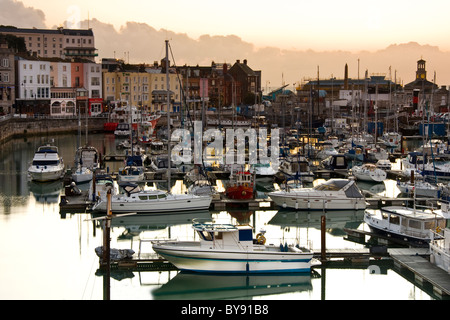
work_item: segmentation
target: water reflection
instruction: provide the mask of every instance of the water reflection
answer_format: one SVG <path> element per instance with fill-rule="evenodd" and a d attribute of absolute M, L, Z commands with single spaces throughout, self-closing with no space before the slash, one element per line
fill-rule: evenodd
<path fill-rule="evenodd" d="M 180 272 L 173 278 L 159 288 L 152 291 L 153 298 L 160 300 L 183 300 L 187 299 L 196 300 L 239 299 L 250 299 L 255 296 L 262 296 L 298 292 L 308 291 L 312 290 L 311 278 L 311 274 L 293 274 L 259 275 L 229 275 L 199 274 L 184 272 Z"/>

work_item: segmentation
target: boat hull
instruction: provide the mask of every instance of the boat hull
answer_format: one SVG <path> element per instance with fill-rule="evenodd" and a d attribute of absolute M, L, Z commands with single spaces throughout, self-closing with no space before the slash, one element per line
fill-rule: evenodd
<path fill-rule="evenodd" d="M 49 169 L 43 169 L 31 168 L 27 171 L 30 175 L 32 181 L 44 182 L 57 180 L 61 179 L 64 173 L 64 168 L 63 166 L 59 168 Z"/>
<path fill-rule="evenodd" d="M 205 250 L 200 248 L 190 247 L 184 248 L 179 244 L 172 245 L 168 244 L 153 244 L 153 250 L 165 258 L 173 264 L 179 269 L 194 272 L 219 273 L 252 273 L 309 272 L 311 267 L 312 253 L 276 252 L 238 251 L 214 250 Z"/>
<path fill-rule="evenodd" d="M 366 208 L 366 203 L 364 198 L 357 198 L 337 199 L 322 197 L 305 197 L 299 198 L 288 196 L 277 196 L 270 193 L 270 197 L 274 202 L 277 205 L 284 208 L 292 208 L 298 210 L 357 210 Z"/>
<path fill-rule="evenodd" d="M 231 186 L 226 189 L 226 196 L 230 199 L 241 199 L 239 200 L 253 199 L 254 195 L 253 187 L 237 186 Z"/>
<path fill-rule="evenodd" d="M 120 198 L 123 200 L 111 200 L 111 210 L 116 213 L 125 213 L 132 212 L 151 213 L 176 212 L 209 209 L 212 197 L 200 196 L 196 198 L 184 198 L 168 200 L 159 200 L 139 201 L 135 202 L 126 200 L 126 197 Z M 99 201 L 93 208 L 94 211 L 106 211 L 106 201 Z"/>

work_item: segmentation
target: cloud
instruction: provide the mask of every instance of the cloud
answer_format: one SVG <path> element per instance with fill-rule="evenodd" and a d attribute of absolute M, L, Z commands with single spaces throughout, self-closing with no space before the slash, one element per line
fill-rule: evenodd
<path fill-rule="evenodd" d="M 208 66 L 213 61 L 217 63 L 233 63 L 237 60 L 247 59 L 249 66 L 253 69 L 262 71 L 262 87 L 280 87 L 283 82 L 292 86 L 317 77 L 318 70 L 322 79 L 331 77 L 344 78 L 344 64 L 348 64 L 350 78 L 364 77 L 366 68 L 370 74 L 384 74 L 388 76 L 390 66 L 392 79 L 397 75 L 397 82 L 405 84 L 414 81 L 417 61 L 422 58 L 427 61 L 428 80 L 432 81 L 436 70 L 436 84 L 441 85 L 450 84 L 450 52 L 443 51 L 438 47 L 414 42 L 393 44 L 377 51 L 366 51 L 352 52 L 343 50 L 327 51 L 317 51 L 309 49 L 282 49 L 275 47 L 267 47 L 259 48 L 235 35 L 211 35 L 205 34 L 195 39 L 184 33 L 178 33 L 164 29 L 158 30 L 146 23 L 128 22 L 117 30 L 112 24 L 103 22 L 92 18 L 89 23 L 89 27 L 93 29 L 95 37 L 95 45 L 98 49 L 99 58 L 122 58 L 131 63 L 152 63 L 165 57 L 165 40 L 169 38 L 171 50 L 170 60 L 177 65 L 193 65 Z M 37 27 L 45 28 L 45 14 L 40 10 L 24 6 L 21 2 L 12 0 L 0 0 L 0 24 L 8 24 L 26 28 Z M 88 28 L 88 23 L 86 19 L 80 23 L 80 28 Z"/>
<path fill-rule="evenodd" d="M 43 11 L 32 7 L 25 7 L 23 3 L 19 1 L 13 0 L 0 0 L 0 24 L 4 25 L 8 25 L 25 28 L 30 28 L 34 27 L 39 28 L 45 28 L 45 15 Z"/>
<path fill-rule="evenodd" d="M 194 39 L 183 33 L 177 33 L 164 29 L 158 30 L 144 23 L 128 22 L 117 31 L 112 25 L 94 19 L 89 22 L 95 34 L 96 46 L 99 50 L 99 57 L 112 57 L 121 58 L 126 57 L 132 63 L 150 63 L 163 59 L 165 55 L 165 40 L 169 39 L 174 60 L 177 65 L 210 65 L 212 61 L 219 63 L 227 62 L 232 64 L 237 60 L 247 59 L 250 67 L 255 70 L 262 70 L 263 77 L 262 86 L 270 82 L 269 87 L 276 87 L 282 85 L 282 80 L 286 84 L 298 84 L 317 77 L 318 68 L 321 79 L 332 77 L 343 78 L 345 64 L 348 64 L 349 76 L 353 78 L 363 77 L 367 68 L 369 74 L 384 74 L 388 77 L 390 66 L 392 79 L 397 75 L 397 82 L 405 84 L 414 80 L 417 62 L 421 58 L 427 60 L 428 80 L 433 81 L 433 71 L 437 71 L 437 84 L 450 84 L 450 75 L 444 71 L 450 69 L 450 52 L 441 51 L 437 46 L 423 45 L 413 42 L 391 45 L 386 48 L 373 52 L 367 51 L 353 52 L 340 50 L 330 51 L 299 50 L 295 49 L 287 50 L 274 47 L 257 48 L 252 43 L 246 42 L 236 35 L 219 36 L 206 34 Z M 87 21 L 83 21 L 81 25 L 87 27 Z"/>

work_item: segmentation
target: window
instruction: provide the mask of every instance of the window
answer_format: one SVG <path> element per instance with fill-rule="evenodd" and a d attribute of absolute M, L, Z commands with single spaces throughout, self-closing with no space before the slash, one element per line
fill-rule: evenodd
<path fill-rule="evenodd" d="M 420 221 L 416 220 L 410 220 L 409 223 L 409 227 L 417 229 L 421 229 L 422 225 L 422 223 Z"/>
<path fill-rule="evenodd" d="M 99 86 L 100 84 L 100 78 L 98 77 L 92 77 L 91 80 L 91 85 L 94 86 Z"/>
<path fill-rule="evenodd" d="M 9 67 L 9 59 L 6 58 L 2 60 L 2 66 L 5 67 Z"/>
<path fill-rule="evenodd" d="M 400 220 L 399 216 L 391 214 L 390 219 L 390 223 L 393 224 L 399 225 L 400 224 Z"/>

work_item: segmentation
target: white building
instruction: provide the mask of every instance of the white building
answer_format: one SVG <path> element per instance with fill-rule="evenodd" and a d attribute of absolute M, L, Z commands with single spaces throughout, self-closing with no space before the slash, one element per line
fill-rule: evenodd
<path fill-rule="evenodd" d="M 50 62 L 45 61 L 25 59 L 21 57 L 17 57 L 16 66 L 16 89 L 17 95 L 16 102 L 18 105 L 18 113 L 41 114 L 48 113 L 48 109 L 50 97 Z"/>

